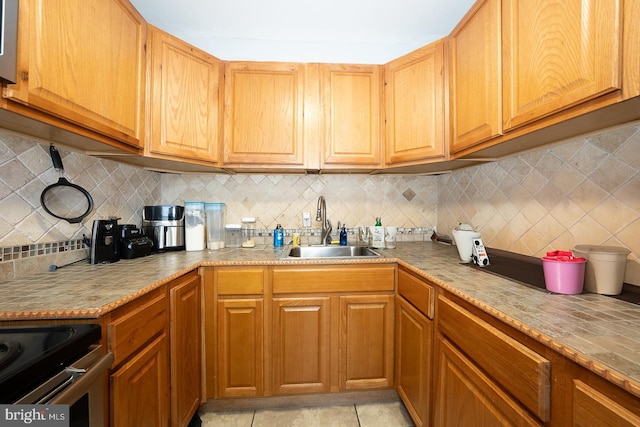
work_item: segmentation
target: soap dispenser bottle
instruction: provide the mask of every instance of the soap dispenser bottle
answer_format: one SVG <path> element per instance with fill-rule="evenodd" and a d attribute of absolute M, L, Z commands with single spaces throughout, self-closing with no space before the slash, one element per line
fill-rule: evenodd
<path fill-rule="evenodd" d="M 346 226 L 343 224 L 342 228 L 340 232 L 340 245 L 345 246 L 347 245 L 347 235 Z"/>
<path fill-rule="evenodd" d="M 281 225 L 282 224 L 277 224 L 277 226 L 274 230 L 274 247 L 281 247 L 283 246 L 284 238 L 284 231 Z"/>
<path fill-rule="evenodd" d="M 384 229 L 381 222 L 381 218 L 377 216 L 375 225 L 372 229 L 372 248 L 384 248 Z"/>

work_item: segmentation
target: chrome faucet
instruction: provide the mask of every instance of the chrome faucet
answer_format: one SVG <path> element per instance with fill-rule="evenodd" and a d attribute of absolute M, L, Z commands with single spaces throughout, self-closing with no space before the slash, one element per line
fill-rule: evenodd
<path fill-rule="evenodd" d="M 317 210 L 316 221 L 320 221 L 322 223 L 321 244 L 324 246 L 331 244 L 331 234 L 332 228 L 331 221 L 326 218 L 326 202 L 324 197 L 320 196 L 318 200 L 317 206 Z"/>

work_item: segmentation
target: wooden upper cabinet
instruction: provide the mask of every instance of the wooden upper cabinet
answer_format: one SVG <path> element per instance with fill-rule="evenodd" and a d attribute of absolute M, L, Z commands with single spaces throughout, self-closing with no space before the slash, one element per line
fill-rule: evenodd
<path fill-rule="evenodd" d="M 220 85 L 223 68 L 220 60 L 155 27 L 149 26 L 150 52 L 150 70 L 149 119 L 148 140 L 145 144 L 145 154 L 150 155 L 165 155 L 214 163 L 219 160 L 220 121 L 221 113 Z"/>
<path fill-rule="evenodd" d="M 502 86 L 500 65 L 501 61 L 500 0 L 483 0 L 477 2 L 453 31 L 449 38 L 449 72 L 451 149 L 452 153 L 490 139 L 501 134 L 502 130 L 501 109 L 501 98 Z"/>
<path fill-rule="evenodd" d="M 18 84 L 6 86 L 4 97 L 61 118 L 80 126 L 137 147 L 142 146 L 145 90 L 145 59 L 146 25 L 142 17 L 127 0 L 21 0 L 19 4 L 18 65 Z"/>
<path fill-rule="evenodd" d="M 385 162 L 387 166 L 402 164 L 413 164 L 445 159 L 444 102 L 444 85 L 443 64 L 444 42 L 440 40 L 390 62 L 385 65 L 386 155 Z"/>
<path fill-rule="evenodd" d="M 621 0 L 551 0 L 525 1 L 503 0 L 502 13 L 503 71 L 503 123 L 505 131 L 622 88 L 622 25 Z"/>
<path fill-rule="evenodd" d="M 322 168 L 346 167 L 363 168 L 379 168 L 381 164 L 381 116 L 380 109 L 382 89 L 381 67 L 374 65 L 355 65 L 321 64 L 321 98 L 324 122 L 324 131 L 322 155 Z"/>
<path fill-rule="evenodd" d="M 224 147 L 223 162 L 225 166 L 246 166 L 300 168 L 305 165 L 305 64 L 293 63 L 231 62 L 225 64 L 224 115 Z"/>

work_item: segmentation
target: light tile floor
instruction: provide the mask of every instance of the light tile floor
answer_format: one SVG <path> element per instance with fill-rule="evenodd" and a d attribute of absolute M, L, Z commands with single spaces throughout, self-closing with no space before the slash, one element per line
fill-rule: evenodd
<path fill-rule="evenodd" d="M 203 427 L 274 427 L 301 426 L 308 427 L 312 426 L 351 427 L 403 427 L 414 426 L 403 404 L 398 402 L 371 403 L 348 405 L 284 409 L 268 409 L 233 411 L 209 412 L 201 409 L 200 416 Z"/>

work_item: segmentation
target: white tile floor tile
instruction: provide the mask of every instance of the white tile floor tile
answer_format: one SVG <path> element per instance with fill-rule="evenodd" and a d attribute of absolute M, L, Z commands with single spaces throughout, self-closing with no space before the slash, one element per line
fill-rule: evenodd
<path fill-rule="evenodd" d="M 240 412 L 201 412 L 199 413 L 202 423 L 202 427 L 251 427 L 253 422 L 255 411 L 244 411 Z"/>
<path fill-rule="evenodd" d="M 390 403 L 364 404 L 356 405 L 357 416 L 361 427 L 375 427 L 382 426 L 405 427 L 413 426 L 413 423 L 402 402 L 392 402 Z"/>
<path fill-rule="evenodd" d="M 327 426 L 332 427 L 412 427 L 413 424 L 405 408 L 401 402 L 378 403 L 289 409 L 264 409 L 253 411 L 206 412 L 201 410 L 200 415 L 203 427 L 312 427 L 316 426 L 321 427 Z"/>

